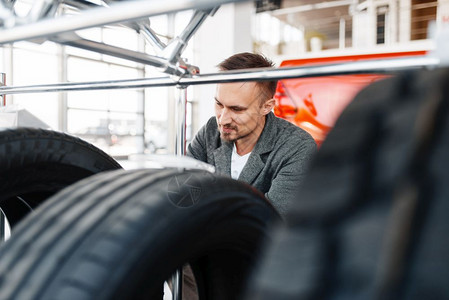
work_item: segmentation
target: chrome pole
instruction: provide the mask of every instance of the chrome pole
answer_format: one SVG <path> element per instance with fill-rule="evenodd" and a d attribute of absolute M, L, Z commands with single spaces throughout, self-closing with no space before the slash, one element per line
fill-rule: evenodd
<path fill-rule="evenodd" d="M 6 84 L 6 74 L 4 73 L 0 73 L 0 86 L 5 86 Z M 0 93 L 0 107 L 5 106 L 6 106 L 6 95 Z"/>
<path fill-rule="evenodd" d="M 5 240 L 5 222 L 6 218 L 2 210 L 0 208 L 0 242 Z M 0 73 L 0 86 L 5 86 L 6 84 L 6 74 L 4 73 Z M 2 94 L 1 96 L 0 94 L 0 107 L 6 106 L 6 95 Z"/>
<path fill-rule="evenodd" d="M 175 154 L 178 156 L 182 156 L 186 155 L 186 116 L 187 94 L 187 87 L 185 86 L 178 85 L 177 88 L 178 95 L 175 110 L 175 127 L 177 131 L 176 135 Z"/>
<path fill-rule="evenodd" d="M 187 87 L 185 86 L 177 85 L 177 91 L 178 95 L 177 100 L 175 107 L 175 124 L 176 132 L 175 151 L 175 155 L 180 156 L 186 155 L 186 122 L 187 92 Z M 182 300 L 183 276 L 182 267 L 175 271 L 172 277 L 173 291 L 172 289 L 173 300 Z"/>
<path fill-rule="evenodd" d="M 96 52 L 117 57 L 136 62 L 153 66 L 160 69 L 162 71 L 172 75 L 181 76 L 185 74 L 186 70 L 179 67 L 173 62 L 170 62 L 163 58 L 122 48 L 91 40 L 83 39 L 74 33 L 67 33 L 56 37 L 50 37 L 49 40 L 58 43 L 66 45 Z"/>
<path fill-rule="evenodd" d="M 3 213 L 3 209 L 2 211 L 0 207 L 0 242 L 2 242 L 6 240 L 5 228 L 6 220 L 5 214 Z"/>
<path fill-rule="evenodd" d="M 285 79 L 313 77 L 337 75 L 380 73 L 388 73 L 406 70 L 432 68 L 438 67 L 440 61 L 437 57 L 424 56 L 422 57 L 401 58 L 370 61 L 364 61 L 318 66 L 282 68 L 274 69 L 255 69 L 221 72 L 217 73 L 203 74 L 178 79 L 173 77 L 165 77 L 108 81 L 50 84 L 40 85 L 0 87 L 0 94 L 9 94 L 68 91 L 85 90 L 120 89 L 133 88 L 145 88 L 167 86 L 212 84 L 229 82 L 254 81 Z"/>
<path fill-rule="evenodd" d="M 172 293 L 172 299 L 175 300 L 182 300 L 182 291 L 183 279 L 183 275 L 182 268 L 176 270 L 174 274 L 172 276 L 172 284 L 173 288 Z"/>
<path fill-rule="evenodd" d="M 81 14 L 69 17 L 65 16 L 55 18 L 43 19 L 39 21 L 6 29 L 0 30 L 0 44 L 10 43 L 18 41 L 53 36 L 66 32 L 73 31 L 128 21 L 136 20 L 141 18 L 193 9 L 209 9 L 224 4 L 239 1 L 237 0 L 162 0 L 158 1 L 137 0 L 133 1 L 125 1 L 113 4 L 108 7 L 99 7 L 86 10 Z"/>

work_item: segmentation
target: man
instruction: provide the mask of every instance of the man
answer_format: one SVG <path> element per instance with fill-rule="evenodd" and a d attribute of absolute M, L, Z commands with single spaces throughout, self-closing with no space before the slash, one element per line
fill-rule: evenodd
<path fill-rule="evenodd" d="M 298 197 L 296 190 L 304 176 L 308 162 L 316 149 L 316 145 L 312 137 L 304 130 L 282 119 L 278 118 L 271 112 L 275 103 L 273 97 L 276 89 L 277 81 L 263 81 L 259 82 L 242 82 L 217 84 L 215 99 L 215 115 L 199 131 L 188 147 L 188 155 L 215 166 L 217 172 L 248 183 L 264 193 L 281 215 L 286 215 L 289 203 Z M 261 55 L 249 53 L 241 53 L 232 56 L 222 62 L 218 66 L 221 71 L 229 70 L 273 67 L 273 63 Z"/>

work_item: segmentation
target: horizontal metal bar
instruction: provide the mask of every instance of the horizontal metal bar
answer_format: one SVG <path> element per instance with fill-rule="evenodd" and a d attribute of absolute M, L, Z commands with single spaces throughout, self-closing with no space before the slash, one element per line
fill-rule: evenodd
<path fill-rule="evenodd" d="M 65 35 L 56 37 L 50 39 L 51 41 L 62 44 L 83 49 L 97 52 L 103 54 L 109 55 L 136 62 L 144 64 L 148 64 L 160 68 L 165 67 L 168 63 L 162 58 L 158 58 L 147 54 L 134 51 L 110 45 L 103 43 L 90 40 L 83 39 L 79 36 L 70 34 L 67 38 Z"/>
<path fill-rule="evenodd" d="M 238 0 L 163 0 L 157 1 L 137 0 L 135 1 L 124 1 L 119 3 L 115 3 L 108 8 L 102 7 L 94 8 L 84 11 L 78 15 L 44 19 L 44 20 L 7 29 L 0 30 L 0 44 L 9 43 L 22 40 L 26 40 L 57 35 L 62 33 L 127 21 L 136 20 L 141 18 L 170 13 L 184 10 L 195 9 L 208 9 L 228 3 L 240 1 Z"/>
<path fill-rule="evenodd" d="M 174 63 L 169 63 L 166 59 L 126 49 L 94 41 L 83 39 L 74 33 L 65 33 L 63 35 L 51 38 L 49 40 L 62 44 L 79 48 L 117 57 L 136 62 L 153 66 L 160 69 L 161 72 L 166 72 L 177 76 L 181 76 L 185 74 L 186 70 L 179 67 Z"/>
<path fill-rule="evenodd" d="M 131 88 L 143 88 L 184 85 L 194 85 L 249 81 L 257 81 L 300 78 L 339 75 L 376 73 L 388 73 L 406 70 L 430 68 L 438 67 L 440 59 L 432 57 L 426 56 L 420 57 L 404 58 L 354 62 L 316 66 L 269 69 L 252 69 L 205 74 L 195 76 L 188 78 L 161 77 L 157 78 L 136 79 L 74 83 L 67 83 L 40 85 L 8 87 L 0 87 L 0 94 L 9 94 L 51 92 L 86 90 L 120 89 Z"/>

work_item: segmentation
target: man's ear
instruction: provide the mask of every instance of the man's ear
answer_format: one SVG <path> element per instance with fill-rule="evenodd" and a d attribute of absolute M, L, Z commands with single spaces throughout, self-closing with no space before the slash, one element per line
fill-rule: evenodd
<path fill-rule="evenodd" d="M 262 111 L 262 113 L 265 115 L 269 113 L 274 107 L 275 103 L 275 99 L 272 98 L 268 100 L 263 104 Z"/>

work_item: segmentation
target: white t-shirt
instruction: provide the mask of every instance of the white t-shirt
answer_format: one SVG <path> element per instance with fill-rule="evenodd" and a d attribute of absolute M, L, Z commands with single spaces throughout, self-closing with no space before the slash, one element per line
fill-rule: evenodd
<path fill-rule="evenodd" d="M 242 170 L 244 167 L 251 153 L 251 152 L 248 153 L 242 156 L 240 156 L 237 152 L 236 147 L 234 142 L 234 144 L 231 159 L 231 177 L 234 179 L 238 179 Z"/>

